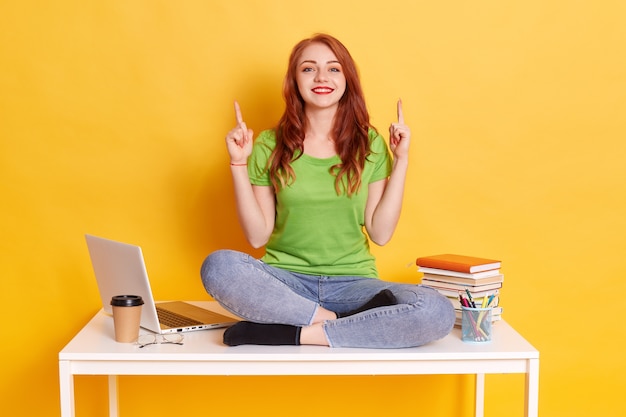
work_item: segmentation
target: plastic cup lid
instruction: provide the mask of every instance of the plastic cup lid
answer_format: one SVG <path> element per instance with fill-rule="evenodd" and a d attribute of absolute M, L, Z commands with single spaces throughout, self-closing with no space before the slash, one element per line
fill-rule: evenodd
<path fill-rule="evenodd" d="M 128 307 L 135 306 L 143 305 L 144 302 L 141 296 L 133 295 L 119 295 L 117 296 L 113 296 L 111 300 L 111 305 L 114 306 Z"/>

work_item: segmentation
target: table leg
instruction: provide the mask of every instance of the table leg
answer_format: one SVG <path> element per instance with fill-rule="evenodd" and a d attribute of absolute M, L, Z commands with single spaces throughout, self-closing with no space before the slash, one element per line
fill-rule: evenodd
<path fill-rule="evenodd" d="M 528 366 L 525 383 L 526 387 L 525 410 L 525 417 L 538 417 L 538 395 L 539 373 L 539 359 L 528 359 Z"/>
<path fill-rule="evenodd" d="M 75 417 L 74 394 L 74 377 L 70 371 L 70 365 L 68 361 L 59 361 L 60 398 L 61 417 Z"/>
<path fill-rule="evenodd" d="M 118 387 L 118 375 L 108 375 L 109 391 L 109 417 L 119 417 Z"/>
<path fill-rule="evenodd" d="M 485 381 L 485 374 L 476 374 L 475 381 L 475 417 L 484 417 L 484 399 L 485 393 L 484 389 Z"/>

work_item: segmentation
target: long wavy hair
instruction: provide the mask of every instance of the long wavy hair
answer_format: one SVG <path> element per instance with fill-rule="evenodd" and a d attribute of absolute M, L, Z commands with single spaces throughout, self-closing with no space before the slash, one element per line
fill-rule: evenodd
<path fill-rule="evenodd" d="M 305 103 L 299 91 L 296 78 L 300 59 L 304 49 L 314 43 L 321 43 L 329 47 L 341 65 L 346 81 L 346 90 L 339 102 L 333 123 L 332 134 L 336 151 L 342 162 L 330 168 L 331 174 L 335 176 L 335 188 L 338 195 L 344 190 L 349 196 L 359 191 L 361 184 L 361 175 L 365 166 L 365 162 L 371 151 L 368 133 L 371 126 L 355 62 L 346 47 L 334 37 L 326 34 L 317 34 L 313 37 L 301 41 L 293 48 L 289 60 L 287 73 L 284 80 L 283 91 L 286 107 L 276 129 L 276 146 L 269 161 L 268 167 L 273 186 L 277 193 L 280 188 L 292 183 L 296 178 L 291 163 L 302 155 L 305 134 L 308 123 L 304 110 Z"/>

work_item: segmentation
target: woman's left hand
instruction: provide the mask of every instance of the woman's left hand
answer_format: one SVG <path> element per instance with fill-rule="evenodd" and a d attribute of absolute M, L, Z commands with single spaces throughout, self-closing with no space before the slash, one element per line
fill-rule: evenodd
<path fill-rule="evenodd" d="M 408 158 L 411 133 L 409 127 L 404 124 L 404 119 L 402 107 L 402 101 L 398 99 L 397 108 L 398 122 L 391 124 L 389 129 L 390 137 L 389 142 L 391 151 L 396 159 Z"/>

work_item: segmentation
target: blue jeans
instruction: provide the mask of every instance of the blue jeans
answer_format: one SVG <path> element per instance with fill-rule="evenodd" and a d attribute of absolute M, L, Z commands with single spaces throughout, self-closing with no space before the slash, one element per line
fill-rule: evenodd
<path fill-rule="evenodd" d="M 344 313 L 359 308 L 383 289 L 389 289 L 397 299 L 397 305 L 376 308 L 347 317 L 323 322 L 323 328 L 331 347 L 398 348 L 419 346 L 446 336 L 452 329 L 455 319 L 454 308 L 449 300 L 430 287 L 418 285 L 393 283 L 371 278 L 348 276 L 318 276 L 295 273 L 268 265 L 244 253 L 228 250 L 221 250 L 208 255 L 201 268 L 201 277 L 207 292 L 229 311 L 245 320 L 261 323 L 275 323 L 302 326 L 310 325 L 319 306 L 337 313 Z"/>

